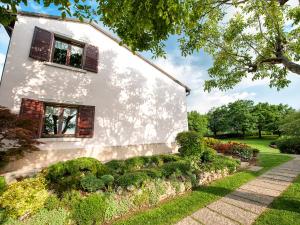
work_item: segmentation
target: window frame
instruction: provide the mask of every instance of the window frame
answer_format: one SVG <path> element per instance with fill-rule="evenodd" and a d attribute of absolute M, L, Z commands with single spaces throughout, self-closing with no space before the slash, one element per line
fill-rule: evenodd
<path fill-rule="evenodd" d="M 52 46 L 52 50 L 51 55 L 50 62 L 55 64 L 67 66 L 72 68 L 83 69 L 84 58 L 85 52 L 85 44 L 78 41 L 75 41 L 61 36 L 55 35 L 54 34 L 54 38 Z M 55 45 L 56 41 L 60 41 L 64 43 L 68 44 L 66 59 L 66 64 L 63 64 L 57 63 L 53 61 L 54 59 Z M 81 66 L 79 67 L 77 67 L 70 65 L 71 47 L 72 46 L 74 46 L 82 48 Z"/>
<path fill-rule="evenodd" d="M 80 105 L 69 104 L 59 103 L 47 102 L 43 102 L 44 108 L 44 112 L 43 116 L 41 133 L 40 137 L 43 138 L 55 138 L 70 137 L 75 138 L 77 133 L 78 126 L 78 122 L 79 116 L 78 117 L 79 109 Z M 76 108 L 77 110 L 76 118 L 75 120 L 76 125 L 74 134 L 52 134 L 48 135 L 44 133 L 45 127 L 45 123 L 46 107 L 48 106 L 64 108 Z"/>

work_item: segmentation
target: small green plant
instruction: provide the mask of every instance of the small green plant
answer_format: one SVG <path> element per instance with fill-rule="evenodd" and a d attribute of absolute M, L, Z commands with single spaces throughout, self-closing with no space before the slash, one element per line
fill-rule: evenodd
<path fill-rule="evenodd" d="M 62 192 L 61 202 L 63 206 L 71 210 L 76 204 L 82 200 L 82 197 L 80 192 L 76 190 L 70 190 L 72 191 L 67 191 L 63 193 Z"/>
<path fill-rule="evenodd" d="M 136 171 L 138 172 L 135 172 L 127 173 L 119 177 L 118 178 L 116 181 L 118 185 L 125 188 L 132 185 L 136 187 L 140 187 L 145 181 L 149 179 L 149 177 L 146 172 Z"/>
<path fill-rule="evenodd" d="M 103 182 L 106 187 L 111 187 L 113 185 L 114 181 L 114 177 L 111 175 L 102 175 L 104 176 L 100 176 L 102 177 L 100 178 Z"/>
<path fill-rule="evenodd" d="M 81 178 L 80 183 L 83 190 L 89 192 L 94 192 L 103 188 L 105 184 L 104 184 L 103 180 L 98 178 L 94 175 L 93 174 L 89 174 Z"/>
<path fill-rule="evenodd" d="M 216 151 L 215 150 L 210 148 L 206 148 L 203 152 L 200 158 L 201 158 L 201 162 L 204 163 L 211 162 L 215 159 L 216 155 Z"/>
<path fill-rule="evenodd" d="M 68 224 L 69 214 L 66 210 L 62 208 L 57 208 L 59 209 L 46 210 L 48 209 L 42 209 L 36 214 L 28 220 L 26 221 L 25 222 L 26 225 L 59 225 Z"/>
<path fill-rule="evenodd" d="M 182 175 L 183 174 L 188 174 L 191 170 L 191 165 L 190 161 L 186 160 L 182 160 L 180 161 L 172 162 L 164 164 L 161 168 L 162 170 L 162 172 L 165 177 L 169 177 L 174 174 Z"/>
<path fill-rule="evenodd" d="M 63 205 L 62 204 L 60 200 L 56 195 L 52 194 L 52 196 L 51 194 L 45 202 L 44 207 L 49 210 L 51 210 L 59 208 Z"/>
<path fill-rule="evenodd" d="M 123 174 L 125 170 L 125 161 L 123 160 L 112 160 L 108 162 L 105 165 L 109 170 L 111 174 Z"/>
<path fill-rule="evenodd" d="M 179 151 L 180 154 L 185 157 L 195 156 L 199 156 L 201 155 L 203 151 L 203 147 L 201 143 L 201 138 L 202 138 L 200 134 L 194 131 L 188 131 L 179 133 L 178 134 L 176 137 L 176 141 L 179 145 L 180 146 L 178 151 Z"/>
<path fill-rule="evenodd" d="M 5 209 L 8 215 L 13 218 L 17 218 L 22 216 L 26 214 L 32 214 L 42 208 L 50 193 L 47 192 L 44 178 L 40 177 L 36 178 L 29 178 L 9 185 L 0 198 L 0 203 L 1 207 Z"/>
<path fill-rule="evenodd" d="M 5 178 L 6 177 L 0 176 L 0 194 L 3 193 L 6 187 L 6 183 Z"/>
<path fill-rule="evenodd" d="M 72 218 L 75 220 L 76 224 L 85 225 L 101 224 L 104 221 L 105 217 L 105 213 L 107 206 L 106 200 L 104 196 L 99 194 L 93 194 L 83 199 L 76 204 L 75 205 L 72 211 Z"/>

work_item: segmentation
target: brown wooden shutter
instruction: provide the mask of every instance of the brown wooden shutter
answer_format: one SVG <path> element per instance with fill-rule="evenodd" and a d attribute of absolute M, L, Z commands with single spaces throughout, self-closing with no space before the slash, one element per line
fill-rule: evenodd
<path fill-rule="evenodd" d="M 44 113 L 44 106 L 43 102 L 36 100 L 31 99 L 23 98 L 21 104 L 20 113 L 20 117 L 25 119 L 29 119 L 33 121 L 33 137 L 35 138 L 39 138 L 41 134 L 42 125 Z"/>
<path fill-rule="evenodd" d="M 51 55 L 51 51 L 53 44 L 54 39 L 54 35 L 52 32 L 42 29 L 38 27 L 35 27 L 32 42 L 29 56 L 32 58 L 43 61 L 50 61 Z"/>
<path fill-rule="evenodd" d="M 93 106 L 79 106 L 78 112 L 77 127 L 76 133 L 76 137 L 93 137 L 94 129 L 94 123 L 95 111 L 95 107 Z"/>
<path fill-rule="evenodd" d="M 84 59 L 83 69 L 93 72 L 97 73 L 98 71 L 98 65 L 99 51 L 97 47 L 92 45 L 86 44 L 85 48 Z"/>

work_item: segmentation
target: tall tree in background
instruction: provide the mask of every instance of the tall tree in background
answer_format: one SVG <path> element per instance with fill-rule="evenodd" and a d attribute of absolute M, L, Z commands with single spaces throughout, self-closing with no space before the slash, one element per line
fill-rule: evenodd
<path fill-rule="evenodd" d="M 296 111 L 298 112 L 293 112 L 289 113 L 286 117 L 281 120 L 280 125 L 280 129 L 284 134 L 292 136 L 300 136 L 300 111 Z"/>
<path fill-rule="evenodd" d="M 262 138 L 262 131 L 267 129 L 267 126 L 270 124 L 274 123 L 276 118 L 275 116 L 276 114 L 276 109 L 275 107 L 271 107 L 271 105 L 267 103 L 258 103 L 258 104 L 254 106 L 253 113 L 254 118 L 255 116 L 255 123 L 258 130 L 259 138 Z"/>
<path fill-rule="evenodd" d="M 225 105 L 223 106 L 211 109 L 208 113 L 208 126 L 209 128 L 213 133 L 215 137 L 217 136 L 218 132 L 223 132 L 227 130 L 228 128 L 228 122 L 227 117 L 228 113 L 228 109 Z"/>
<path fill-rule="evenodd" d="M 208 120 L 206 115 L 202 115 L 196 111 L 190 111 L 192 112 L 188 112 L 188 124 L 189 130 L 198 132 L 199 134 L 203 135 L 207 133 L 208 129 Z"/>
<path fill-rule="evenodd" d="M 243 136 L 244 137 L 247 131 L 248 131 L 252 130 L 255 126 L 255 118 L 252 112 L 253 112 L 254 102 L 250 100 L 238 100 L 236 101 L 228 104 L 228 118 L 227 116 L 229 126 L 237 133 L 241 132 Z"/>

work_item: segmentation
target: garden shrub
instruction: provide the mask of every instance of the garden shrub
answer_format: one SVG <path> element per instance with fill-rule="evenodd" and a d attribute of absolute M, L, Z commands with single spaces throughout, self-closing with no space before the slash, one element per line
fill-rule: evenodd
<path fill-rule="evenodd" d="M 0 194 L 5 190 L 6 186 L 6 184 L 5 177 L 1 176 L 0 177 Z"/>
<path fill-rule="evenodd" d="M 212 148 L 216 145 L 220 144 L 222 142 L 219 140 L 214 138 L 208 137 L 204 137 L 203 140 L 205 145 L 211 148 Z"/>
<path fill-rule="evenodd" d="M 285 137 L 278 139 L 276 142 L 276 144 L 279 149 L 281 153 L 298 154 L 300 154 L 300 137 Z"/>
<path fill-rule="evenodd" d="M 202 138 L 200 134 L 194 131 L 186 131 L 184 132 L 178 133 L 176 137 L 176 141 L 179 145 L 180 146 L 178 151 L 182 156 L 187 157 L 191 156 L 200 155 L 203 151 L 203 147 L 201 141 Z"/>
<path fill-rule="evenodd" d="M 163 163 L 167 163 L 177 161 L 182 160 L 182 157 L 177 154 L 163 154 L 165 155 L 160 155 L 158 156 L 162 159 Z"/>
<path fill-rule="evenodd" d="M 105 217 L 105 213 L 107 206 L 106 200 L 104 196 L 99 194 L 92 194 L 78 202 L 74 207 L 72 211 L 72 217 L 76 223 L 76 224 L 83 225 L 87 225 L 100 224 L 104 221 Z"/>
<path fill-rule="evenodd" d="M 56 209 L 49 210 L 45 209 L 42 209 L 36 214 L 28 220 L 26 221 L 25 222 L 26 225 L 59 225 L 68 224 L 69 217 L 69 213 L 64 209 L 62 208 L 58 208 Z"/>
<path fill-rule="evenodd" d="M 231 174 L 232 173 L 238 169 L 236 168 L 240 165 L 240 161 L 239 160 L 231 159 L 225 156 L 217 155 L 216 156 L 213 162 L 209 163 L 201 164 L 201 169 L 205 171 L 222 170 L 225 168 L 227 168 Z"/>
<path fill-rule="evenodd" d="M 108 162 L 104 165 L 110 170 L 110 174 L 123 174 L 125 170 L 125 161 L 123 160 L 112 160 Z"/>
<path fill-rule="evenodd" d="M 159 168 L 151 168 L 147 169 L 143 169 L 138 171 L 144 172 L 151 178 L 153 179 L 158 178 L 164 177 L 163 176 L 163 174 L 161 169 Z"/>
<path fill-rule="evenodd" d="M 76 204 L 82 200 L 82 197 L 80 192 L 76 190 L 70 190 L 72 191 L 67 191 L 63 193 L 62 194 L 61 200 L 61 204 L 65 207 L 69 209 L 72 209 Z"/>
<path fill-rule="evenodd" d="M 69 160 L 65 162 L 60 162 L 50 166 L 46 171 L 46 176 L 47 180 L 54 184 L 58 184 L 62 190 L 76 188 L 80 188 L 80 181 L 83 175 L 88 174 L 92 174 L 96 176 L 101 176 L 108 173 L 107 167 L 97 160 L 93 158 L 81 157 L 83 158 L 78 158 L 73 160 Z"/>
<path fill-rule="evenodd" d="M 99 190 L 105 186 L 104 182 L 100 179 L 96 177 L 96 176 L 92 174 L 88 174 L 88 175 L 82 177 L 80 181 L 81 187 L 84 191 L 90 192 L 94 192 L 98 190 Z"/>
<path fill-rule="evenodd" d="M 130 159 L 125 160 L 125 169 L 126 173 L 128 170 L 128 172 L 141 169 L 142 168 L 143 168 L 146 163 L 145 161 L 145 157 L 131 157 L 133 158 L 128 158 Z"/>
<path fill-rule="evenodd" d="M 138 191 L 134 193 L 133 199 L 133 203 L 135 207 L 140 208 L 144 206 L 149 205 L 149 199 L 150 193 L 149 195 L 149 190 L 145 188 L 143 188 Z"/>
<path fill-rule="evenodd" d="M 125 214 L 131 209 L 133 208 L 133 204 L 132 199 L 128 196 L 122 196 L 122 198 L 118 197 L 116 197 L 116 195 L 112 193 L 111 193 L 106 196 L 107 200 L 107 204 L 105 214 L 105 221 L 108 221 Z"/>
<path fill-rule="evenodd" d="M 60 200 L 56 195 L 53 194 L 49 196 L 45 202 L 44 207 L 45 208 L 49 210 L 53 210 L 54 209 L 59 208 L 63 205 L 62 204 Z"/>
<path fill-rule="evenodd" d="M 42 208 L 50 193 L 47 192 L 44 178 L 40 177 L 36 178 L 29 178 L 9 185 L 0 198 L 0 203 L 1 207 L 5 208 L 8 215 L 13 218 L 17 218 L 22 216 L 26 214 L 32 214 Z"/>
<path fill-rule="evenodd" d="M 118 185 L 125 188 L 132 185 L 136 187 L 140 187 L 145 181 L 149 179 L 149 177 L 146 172 L 138 171 L 134 172 L 126 173 L 125 174 L 118 177 L 116 181 Z"/>
<path fill-rule="evenodd" d="M 187 160 L 182 160 L 180 161 L 172 162 L 164 164 L 161 168 L 164 176 L 167 177 L 171 176 L 173 174 L 179 174 L 177 175 L 188 174 L 191 170 L 191 163 Z"/>
<path fill-rule="evenodd" d="M 150 165 L 161 166 L 164 164 L 163 155 L 155 155 L 150 157 L 149 156 L 150 162 L 149 161 Z"/>
<path fill-rule="evenodd" d="M 105 186 L 109 187 L 113 185 L 114 181 L 114 177 L 111 175 L 102 175 L 104 176 L 100 176 L 102 177 L 100 178 L 103 182 Z"/>
<path fill-rule="evenodd" d="M 214 149 L 210 148 L 206 148 L 203 152 L 200 158 L 202 163 L 212 162 L 215 159 L 216 155 L 216 151 Z"/>

